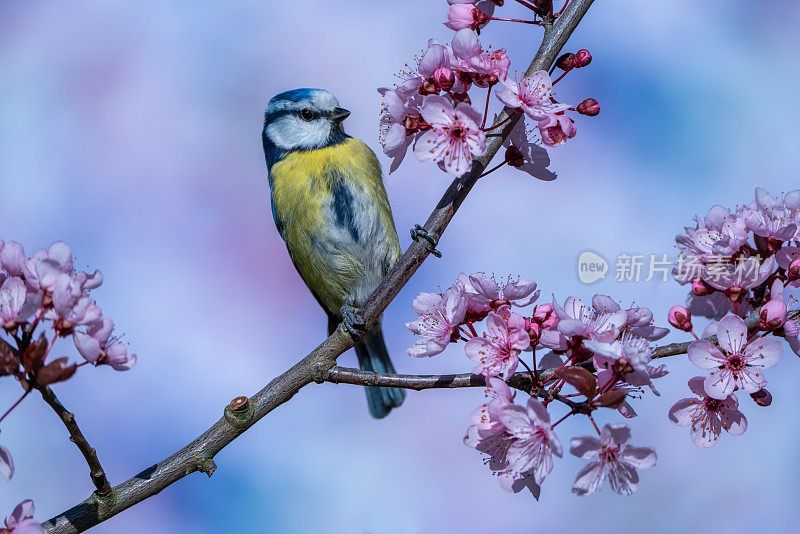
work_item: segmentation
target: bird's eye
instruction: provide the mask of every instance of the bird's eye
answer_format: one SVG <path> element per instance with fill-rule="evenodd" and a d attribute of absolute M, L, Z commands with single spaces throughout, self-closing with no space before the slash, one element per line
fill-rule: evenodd
<path fill-rule="evenodd" d="M 306 108 L 306 109 L 301 109 L 300 114 L 303 120 L 307 121 L 311 121 L 314 117 L 314 112 L 311 110 Z"/>

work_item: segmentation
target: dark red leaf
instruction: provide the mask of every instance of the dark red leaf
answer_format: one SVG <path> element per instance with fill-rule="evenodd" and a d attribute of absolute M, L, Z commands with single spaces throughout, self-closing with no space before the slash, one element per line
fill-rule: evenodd
<path fill-rule="evenodd" d="M 604 393 L 597 398 L 593 403 L 595 406 L 617 409 L 623 404 L 627 395 L 627 392 L 623 390 L 612 390 Z"/>
<path fill-rule="evenodd" d="M 594 397 L 597 387 L 597 381 L 595 376 L 587 370 L 581 367 L 572 366 L 562 369 L 555 375 L 574 387 L 581 394 L 590 399 Z"/>
<path fill-rule="evenodd" d="M 39 370 L 36 375 L 36 381 L 38 385 L 45 386 L 53 383 L 67 380 L 75 373 L 77 365 L 73 364 L 68 364 L 68 357 L 61 357 L 51 362 Z"/>
<path fill-rule="evenodd" d="M 0 376 L 4 376 L 14 374 L 19 370 L 19 362 L 12 348 L 4 341 L 0 339 Z"/>
<path fill-rule="evenodd" d="M 26 372 L 30 372 L 38 370 L 43 365 L 43 361 L 46 355 L 48 344 L 47 339 L 43 333 L 37 341 L 30 344 L 23 357 L 23 364 Z"/>

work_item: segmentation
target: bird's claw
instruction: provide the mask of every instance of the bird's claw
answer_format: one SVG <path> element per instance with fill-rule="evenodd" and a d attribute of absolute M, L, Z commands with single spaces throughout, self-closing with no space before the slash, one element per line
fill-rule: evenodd
<path fill-rule="evenodd" d="M 428 251 L 437 258 L 441 258 L 442 254 L 436 247 L 438 243 L 438 239 L 432 235 L 423 227 L 418 224 L 410 231 L 411 237 L 414 241 L 418 241 L 421 239 L 425 240 L 428 244 Z"/>
<path fill-rule="evenodd" d="M 357 309 L 349 305 L 344 305 L 340 310 L 343 325 L 348 332 L 355 340 L 359 340 L 366 332 L 365 324 L 363 320 L 360 316 Z"/>

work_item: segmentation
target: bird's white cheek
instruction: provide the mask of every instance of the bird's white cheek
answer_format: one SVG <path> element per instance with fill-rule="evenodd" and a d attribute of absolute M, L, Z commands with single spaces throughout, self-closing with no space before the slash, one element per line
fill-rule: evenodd
<path fill-rule="evenodd" d="M 320 120 L 308 122 L 294 117 L 287 117 L 270 124 L 267 128 L 267 135 L 272 142 L 283 150 L 306 149 L 320 148 L 326 145 L 331 133 L 331 124 L 325 120 Z"/>

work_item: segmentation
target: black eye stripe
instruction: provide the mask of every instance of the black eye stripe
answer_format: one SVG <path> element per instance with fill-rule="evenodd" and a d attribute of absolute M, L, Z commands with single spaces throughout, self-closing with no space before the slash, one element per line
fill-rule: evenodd
<path fill-rule="evenodd" d="M 280 109 L 265 114 L 265 123 L 269 124 L 276 121 L 285 116 L 294 116 L 309 121 L 318 119 L 326 114 L 309 108 L 303 108 L 299 109 L 295 108 L 296 109 Z M 305 119 L 302 115 L 303 111 L 308 111 L 312 113 L 313 116 L 309 119 Z"/>
<path fill-rule="evenodd" d="M 310 121 L 319 118 L 319 113 L 311 109 L 305 108 L 299 111 L 300 116 L 303 120 Z"/>

